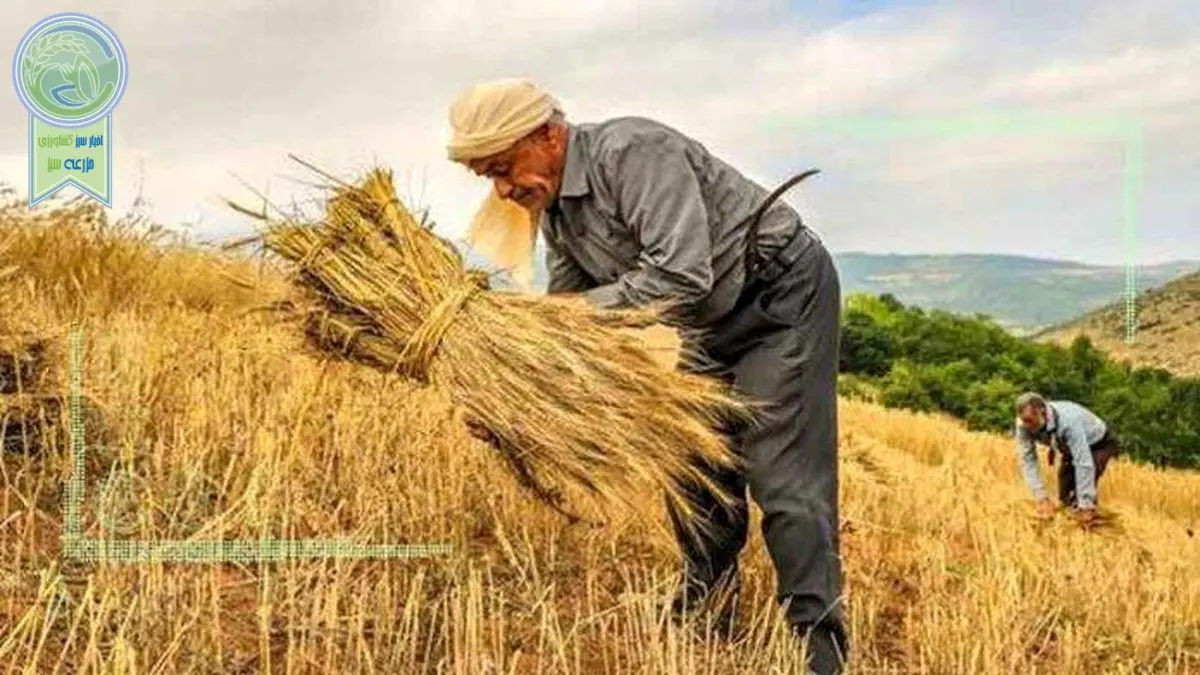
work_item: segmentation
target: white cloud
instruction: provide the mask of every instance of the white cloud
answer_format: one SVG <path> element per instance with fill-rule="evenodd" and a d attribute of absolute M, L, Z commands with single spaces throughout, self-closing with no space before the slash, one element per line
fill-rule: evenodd
<path fill-rule="evenodd" d="M 246 226 L 215 201 L 218 196 L 246 196 L 231 171 L 283 201 L 308 191 L 281 176 L 307 177 L 285 157 L 292 151 L 340 174 L 380 161 L 396 168 L 405 187 L 420 189 L 447 234 L 455 237 L 486 187 L 444 159 L 445 106 L 456 91 L 481 79 L 512 75 L 532 76 L 557 94 L 577 122 L 625 114 L 653 115 L 693 135 L 747 174 L 769 184 L 794 171 L 816 165 L 826 172 L 791 199 L 835 248 L 913 251 L 1006 251 L 1119 263 L 1124 243 L 1095 233 L 1120 230 L 1121 148 L 1111 143 L 1037 137 L 871 140 L 827 136 L 793 128 L 792 121 L 835 116 L 954 116 L 1006 111 L 1087 117 L 1122 115 L 1143 121 L 1147 132 L 1142 259 L 1200 257 L 1195 221 L 1200 195 L 1188 187 L 1200 180 L 1200 125 L 1192 113 L 1200 99 L 1200 25 L 1184 12 L 1187 3 L 1158 0 L 1118 11 L 1080 2 L 1001 9 L 991 3 L 903 3 L 845 21 L 835 3 L 802 4 L 780 1 L 663 0 L 382 3 L 365 0 L 294 2 L 211 0 L 200 6 L 165 5 L 144 0 L 65 3 L 105 21 L 120 35 L 134 68 L 126 96 L 114 117 L 117 208 L 129 204 L 137 160 L 145 161 L 147 195 L 162 221 L 202 218 L 202 229 L 223 234 Z M 13 96 L 0 110 L 0 125 L 16 131 L 0 140 L 0 178 L 24 186 L 25 114 Z M 0 38 L 11 44 L 46 11 L 41 3 L 25 0 L 5 9 Z M 1054 236 L 1021 238 L 1022 227 Z"/>

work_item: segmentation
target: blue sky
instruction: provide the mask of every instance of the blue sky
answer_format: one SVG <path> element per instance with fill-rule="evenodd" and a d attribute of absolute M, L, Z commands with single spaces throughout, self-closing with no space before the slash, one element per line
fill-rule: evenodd
<path fill-rule="evenodd" d="M 866 140 L 787 130 L 779 121 L 835 117 L 940 118 L 1003 112 L 1085 119 L 1120 117 L 1139 121 L 1145 129 L 1145 166 L 1137 259 L 1144 263 L 1200 256 L 1200 77 L 1200 14 L 1186 1 L 1149 0 L 1135 5 L 1086 2 L 791 2 L 784 0 L 528 0 L 415 4 L 352 0 L 287 3 L 265 0 L 210 0 L 201 6 L 166 5 L 148 0 L 61 1 L 54 9 L 83 11 L 103 20 L 123 39 L 132 65 L 129 89 L 114 116 L 117 210 L 131 203 L 139 164 L 145 167 L 145 194 L 156 217 L 169 224 L 189 223 L 205 237 L 242 233 L 250 224 L 222 208 L 221 196 L 248 197 L 240 177 L 282 203 L 311 193 L 290 179 L 306 177 L 286 156 L 294 152 L 338 173 L 351 174 L 377 161 L 394 167 L 411 195 L 430 207 L 444 234 L 457 236 L 487 187 L 444 159 L 447 103 L 457 91 L 481 79 L 515 75 L 532 77 L 557 94 L 575 122 L 628 114 L 652 116 L 691 134 L 748 175 L 769 185 L 812 165 L 824 172 L 788 198 L 835 250 L 922 252 L 1002 252 L 1118 265 L 1128 252 L 1121 233 L 1122 148 L 1115 142 L 1037 137 Z M 0 179 L 24 187 L 27 116 L 12 93 L 0 105 Z M 10 0 L 0 21 L 0 42 L 13 45 L 48 9 L 37 0 Z"/>
<path fill-rule="evenodd" d="M 843 20 L 852 20 L 878 12 L 883 11 L 903 5 L 911 5 L 916 3 L 884 0 L 844 0 L 840 2 L 828 3 L 834 5 L 838 17 Z M 795 2 L 792 7 L 799 13 L 803 14 L 806 3 L 802 2 Z M 807 3 L 811 5 L 818 3 Z"/>

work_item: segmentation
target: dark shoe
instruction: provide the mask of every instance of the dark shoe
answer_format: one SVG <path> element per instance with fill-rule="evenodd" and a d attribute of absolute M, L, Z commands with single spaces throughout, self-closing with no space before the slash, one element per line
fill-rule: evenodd
<path fill-rule="evenodd" d="M 847 655 L 845 640 L 827 626 L 819 625 L 815 627 L 798 626 L 794 629 L 803 647 L 807 647 L 806 662 L 808 675 L 840 675 L 843 671 Z"/>

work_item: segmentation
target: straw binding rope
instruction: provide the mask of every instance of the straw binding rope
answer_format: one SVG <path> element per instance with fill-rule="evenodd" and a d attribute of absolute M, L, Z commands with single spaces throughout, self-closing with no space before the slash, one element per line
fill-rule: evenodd
<path fill-rule="evenodd" d="M 425 320 L 407 341 L 401 355 L 401 363 L 397 365 L 404 374 L 415 379 L 427 380 L 428 370 L 446 334 L 464 305 L 477 293 L 486 287 L 473 278 L 470 282 L 459 285 L 433 306 Z"/>

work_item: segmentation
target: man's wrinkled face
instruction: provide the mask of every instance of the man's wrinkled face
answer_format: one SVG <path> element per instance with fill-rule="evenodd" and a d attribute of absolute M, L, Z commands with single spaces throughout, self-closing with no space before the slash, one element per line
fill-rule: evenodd
<path fill-rule="evenodd" d="M 489 157 L 470 161 L 467 166 L 474 172 L 493 181 L 497 194 L 533 211 L 543 210 L 551 204 L 557 195 L 561 166 L 562 149 L 559 140 L 548 126 L 543 128 L 518 142 L 513 148 Z"/>
<path fill-rule="evenodd" d="M 1029 431 L 1034 432 L 1040 431 L 1046 424 L 1046 412 L 1032 405 L 1029 405 L 1022 409 L 1019 414 L 1022 425 Z"/>

